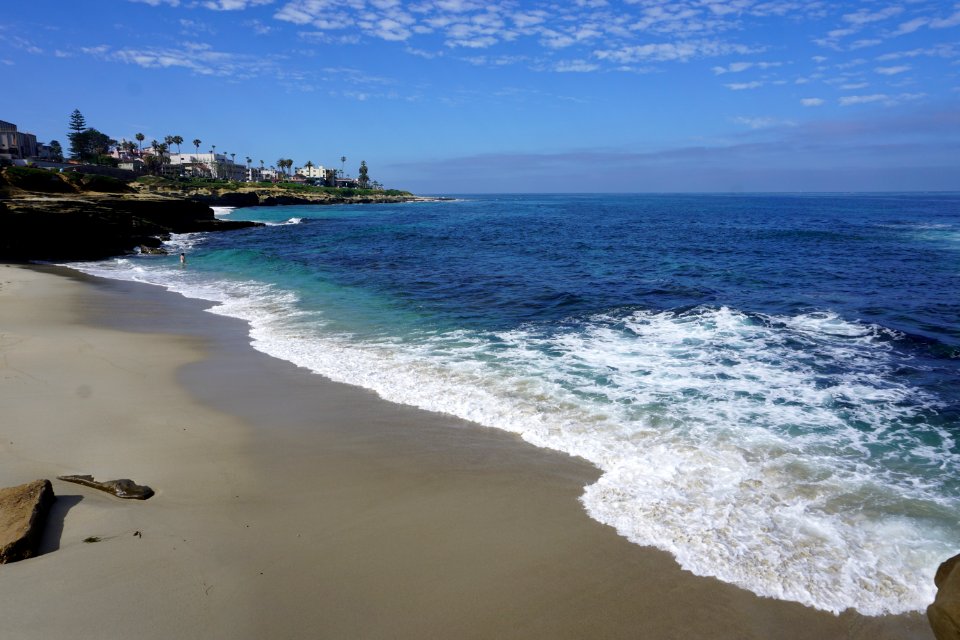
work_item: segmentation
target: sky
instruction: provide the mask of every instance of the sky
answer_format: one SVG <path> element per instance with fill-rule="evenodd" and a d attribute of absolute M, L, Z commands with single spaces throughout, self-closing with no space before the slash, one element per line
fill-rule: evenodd
<path fill-rule="evenodd" d="M 66 142 L 70 112 L 79 108 L 89 125 L 121 140 L 142 132 L 148 141 L 170 135 L 202 140 L 201 151 L 227 152 L 271 167 L 281 158 L 339 168 L 354 176 L 362 159 L 374 181 L 420 193 L 555 192 L 680 192 L 960 190 L 960 3 L 922 0 L 829 2 L 780 0 L 572 0 L 566 2 L 515 0 L 177 0 L 6 0 L 0 21 L 0 68 L 6 81 L 0 97 L 0 117 L 46 141 Z"/>

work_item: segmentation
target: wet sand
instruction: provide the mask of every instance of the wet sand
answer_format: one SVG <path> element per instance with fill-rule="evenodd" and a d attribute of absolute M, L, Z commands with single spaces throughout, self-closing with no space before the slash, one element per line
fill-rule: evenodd
<path fill-rule="evenodd" d="M 101 479 L 128 477 L 153 487 L 158 494 L 147 502 L 123 501 L 84 487 L 53 481 L 58 499 L 40 557 L 0 567 L 0 636 L 15 638 L 693 638 L 932 639 L 922 614 L 868 618 L 849 612 L 838 616 L 770 599 L 681 570 L 667 553 L 633 545 L 585 515 L 577 498 L 598 472 L 584 461 L 534 447 L 513 436 L 450 417 L 385 402 L 366 390 L 338 384 L 250 349 L 244 323 L 203 312 L 208 305 L 143 285 L 88 278 L 60 268 L 0 266 L 0 487 L 71 473 L 90 473 Z"/>

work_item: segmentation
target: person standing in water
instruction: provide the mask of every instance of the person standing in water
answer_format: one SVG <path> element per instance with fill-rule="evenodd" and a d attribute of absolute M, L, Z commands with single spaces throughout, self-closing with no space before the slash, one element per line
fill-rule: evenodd
<path fill-rule="evenodd" d="M 181 252 L 179 256 L 181 266 L 185 266 L 186 262 L 186 260 L 185 253 Z"/>

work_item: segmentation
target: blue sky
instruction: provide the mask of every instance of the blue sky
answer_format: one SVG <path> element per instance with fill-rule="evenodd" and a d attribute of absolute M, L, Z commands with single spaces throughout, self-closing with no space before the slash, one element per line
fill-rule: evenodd
<path fill-rule="evenodd" d="M 119 139 L 143 132 L 148 140 L 174 134 L 272 166 L 280 156 L 337 167 L 343 155 L 350 175 L 364 159 L 374 180 L 423 193 L 520 192 L 960 190 L 960 3 L 921 0 L 830 2 L 779 0 L 575 0 L 567 2 L 432 0 L 99 0 L 66 5 L 60 0 L 11 0 L 4 5 L 0 66 L 7 80 L 0 102 L 0 116 L 43 139 L 65 142 L 69 113 L 79 107 L 89 124 Z"/>

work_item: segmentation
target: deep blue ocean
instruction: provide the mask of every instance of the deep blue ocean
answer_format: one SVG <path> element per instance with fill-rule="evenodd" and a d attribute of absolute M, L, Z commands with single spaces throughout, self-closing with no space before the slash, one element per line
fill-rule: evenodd
<path fill-rule="evenodd" d="M 72 266 L 103 276 L 144 281 L 217 303 L 211 311 L 249 320 L 253 347 L 334 379 L 373 389 L 387 399 L 451 414 L 516 433 L 532 443 L 587 458 L 604 473 L 581 497 L 586 512 L 634 542 L 671 551 L 683 567 L 768 595 L 837 612 L 852 607 L 869 614 L 921 610 L 933 600 L 935 567 L 960 548 L 960 194 L 888 194 L 866 195 L 482 195 L 446 201 L 383 205 L 267 207 L 219 211 L 218 215 L 268 222 L 267 227 L 227 233 L 174 236 L 168 256 L 136 256 Z M 175 253 L 188 253 L 182 269 Z"/>

